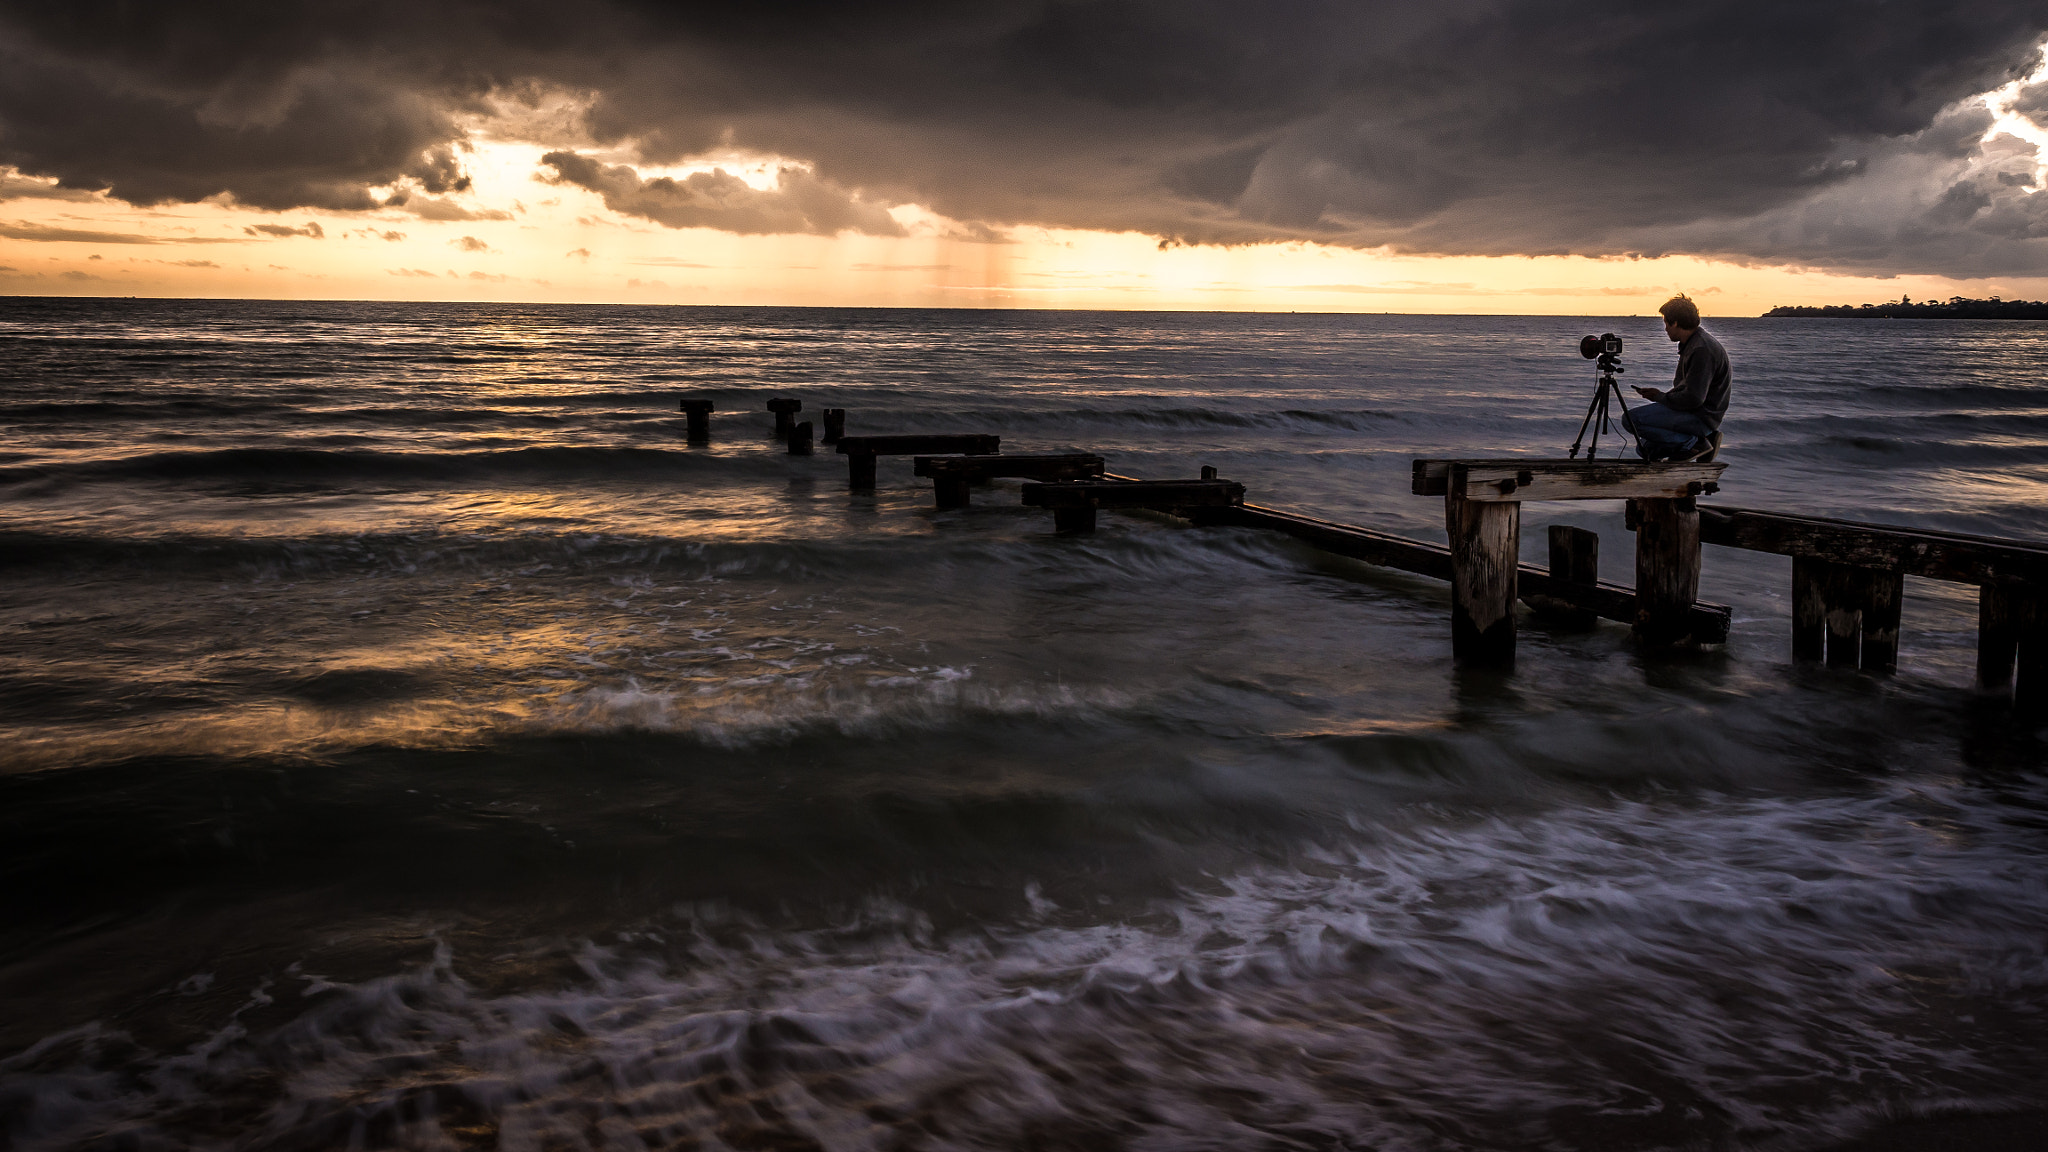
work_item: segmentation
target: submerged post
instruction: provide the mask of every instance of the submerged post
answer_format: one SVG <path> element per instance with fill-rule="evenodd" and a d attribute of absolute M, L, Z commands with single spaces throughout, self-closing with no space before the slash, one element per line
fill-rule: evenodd
<path fill-rule="evenodd" d="M 1594 531 L 1567 525 L 1550 525 L 1547 530 L 1550 575 L 1557 580 L 1590 588 L 1598 586 L 1599 536 Z M 1534 609 L 1554 622 L 1577 627 L 1590 627 L 1599 618 L 1594 612 L 1554 596 L 1532 593 L 1524 599 Z"/>
<path fill-rule="evenodd" d="M 799 399 L 784 397 L 776 397 L 767 401 L 766 409 L 775 415 L 774 434 L 780 438 L 788 438 L 794 426 L 792 414 L 801 410 L 802 405 Z"/>
<path fill-rule="evenodd" d="M 680 401 L 680 409 L 687 417 L 687 441 L 696 443 L 709 442 L 709 415 L 715 408 L 713 400 L 685 398 Z"/>
<path fill-rule="evenodd" d="M 825 445 L 834 445 L 844 436 L 845 414 L 844 408 L 828 408 L 823 410 L 823 432 L 821 443 Z"/>
<path fill-rule="evenodd" d="M 794 425 L 788 440 L 788 454 L 794 456 L 809 456 L 813 454 L 813 426 L 808 420 Z"/>

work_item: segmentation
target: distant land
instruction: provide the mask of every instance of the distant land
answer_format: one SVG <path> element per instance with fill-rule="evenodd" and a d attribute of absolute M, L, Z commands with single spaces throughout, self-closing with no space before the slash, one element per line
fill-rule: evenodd
<path fill-rule="evenodd" d="M 2001 319 L 2048 320 L 2048 302 L 2006 301 L 1997 297 L 1981 300 L 1952 297 L 1946 301 L 1914 303 L 1903 297 L 1900 301 L 1875 304 L 1819 306 L 1780 306 L 1765 312 L 1764 317 L 1888 318 L 1937 319 Z"/>

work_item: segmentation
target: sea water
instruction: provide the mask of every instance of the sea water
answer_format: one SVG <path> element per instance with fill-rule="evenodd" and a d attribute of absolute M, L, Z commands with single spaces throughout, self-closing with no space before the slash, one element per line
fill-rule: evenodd
<path fill-rule="evenodd" d="M 1122 475 L 1181 478 L 1212 464 L 1261 503 L 1441 541 L 1442 502 L 1409 494 L 1415 456 L 1563 455 L 1593 394 L 1579 335 L 1622 333 L 1627 383 L 1666 385 L 1675 358 L 1656 318 L 1533 318 L 42 300 L 0 306 L 0 1129 L 15 1149 L 100 1148 L 1815 1148 L 1916 1110 L 2038 1107 L 2048 1062 L 2048 824 L 2039 735 L 1973 693 L 1975 589 L 1909 578 L 1899 673 L 1885 678 L 1790 663 L 1786 558 L 1707 548 L 1701 596 L 1734 607 L 1726 647 L 1652 658 L 1617 624 L 1573 630 L 1526 619 L 1513 674 L 1463 673 L 1451 663 L 1445 585 L 1328 556 L 1276 534 L 1106 513 L 1094 536 L 1065 538 L 1005 480 L 940 513 L 904 458 L 884 458 L 875 493 L 849 493 L 841 456 L 790 457 L 770 434 L 769 396 L 846 409 L 848 433 L 993 431 L 1008 451 L 1098 451 Z M 1721 503 L 2034 539 L 2048 535 L 2048 324 L 1709 319 L 1736 366 Z M 1523 557 L 1540 561 L 1548 523 L 1599 530 L 1607 578 L 1629 582 L 1633 540 L 1613 502 L 1525 505 Z M 714 399 L 711 443 L 687 445 L 679 397 Z"/>

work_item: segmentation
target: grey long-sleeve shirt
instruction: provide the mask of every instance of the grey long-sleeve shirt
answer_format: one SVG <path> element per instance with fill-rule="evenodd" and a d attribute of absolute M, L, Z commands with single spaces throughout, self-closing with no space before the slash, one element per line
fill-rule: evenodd
<path fill-rule="evenodd" d="M 1710 428 L 1718 429 L 1728 407 L 1732 383 L 1732 374 L 1729 359 L 1723 345 L 1701 327 L 1679 345 L 1679 359 L 1672 388 L 1658 401 L 1677 411 L 1695 412 Z"/>

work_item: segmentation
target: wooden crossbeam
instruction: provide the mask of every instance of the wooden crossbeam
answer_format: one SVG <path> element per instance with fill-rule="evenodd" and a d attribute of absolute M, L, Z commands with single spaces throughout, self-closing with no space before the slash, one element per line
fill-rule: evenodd
<path fill-rule="evenodd" d="M 969 480 L 997 478 L 1022 478 L 1063 480 L 1099 477 L 1104 473 L 1105 461 L 1101 455 L 1081 453 L 1055 454 L 917 455 L 913 462 L 913 474 L 920 477 L 956 477 Z"/>
<path fill-rule="evenodd" d="M 1412 468 L 1411 490 L 1415 495 L 1447 496 L 1456 491 L 1463 499 L 1480 502 L 1646 498 L 1682 498 L 1715 492 L 1725 463 L 1600 461 L 1506 458 L 1486 459 L 1415 459 Z"/>
<path fill-rule="evenodd" d="M 2013 578 L 2048 587 L 2048 547 L 1989 537 L 1863 523 L 1715 505 L 1700 506 L 1702 542 L 1790 556 L 1804 556 L 1857 567 L 1898 571 L 1908 575 L 1982 586 Z"/>

